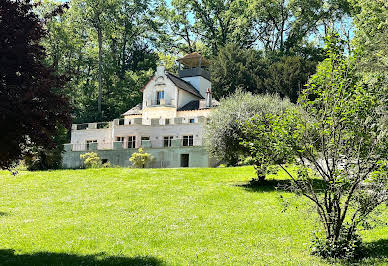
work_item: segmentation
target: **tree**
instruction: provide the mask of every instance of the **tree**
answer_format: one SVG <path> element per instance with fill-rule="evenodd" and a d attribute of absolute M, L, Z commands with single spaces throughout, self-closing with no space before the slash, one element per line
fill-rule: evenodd
<path fill-rule="evenodd" d="M 296 1 L 276 0 L 271 1 L 265 0 L 243 0 L 239 1 L 223 0 L 173 0 L 170 7 L 163 1 L 159 13 L 160 17 L 165 21 L 161 31 L 163 40 L 185 52 L 194 50 L 197 42 L 201 42 L 210 49 L 211 55 L 217 55 L 220 49 L 228 44 L 235 44 L 240 48 L 260 48 L 266 51 L 279 51 L 283 54 L 288 54 L 292 49 L 305 47 L 310 36 L 322 36 L 328 27 L 345 17 L 349 12 L 348 0 L 300 0 Z M 170 36 L 179 36 L 171 39 Z"/>
<path fill-rule="evenodd" d="M 46 33 L 43 28 L 42 21 L 32 12 L 33 6 L 27 1 L 15 1 L 5 0 L 0 2 L 0 123 L 2 130 L 0 137 L 1 148 L 0 153 L 0 168 L 8 169 L 17 161 L 21 159 L 26 148 L 33 146 L 43 146 L 47 148 L 55 148 L 55 143 L 53 139 L 60 125 L 70 128 L 70 108 L 67 98 L 60 94 L 65 82 L 64 77 L 56 75 L 51 67 L 47 67 L 43 62 L 46 56 L 45 51 L 39 43 Z"/>
<path fill-rule="evenodd" d="M 292 102 L 296 103 L 298 98 L 309 78 L 316 70 L 317 62 L 305 59 L 301 57 L 297 56 L 284 56 L 272 63 L 268 68 L 266 77 L 264 81 L 264 85 L 266 89 L 269 93 L 278 93 L 282 97 L 288 97 Z"/>
<path fill-rule="evenodd" d="M 108 120 L 115 118 L 141 101 L 141 95 L 140 90 L 148 80 L 156 66 L 158 58 L 151 45 L 155 24 L 152 19 L 153 12 L 151 7 L 152 1 L 138 1 L 110 0 L 105 3 L 93 1 L 77 1 L 70 2 L 68 9 L 60 16 L 52 17 L 47 24 L 49 34 L 43 43 L 49 53 L 48 62 L 56 66 L 57 73 L 67 75 L 70 79 L 64 90 L 71 100 L 73 108 L 74 123 Z M 39 12 L 43 14 L 48 13 L 60 3 L 54 0 L 47 0 L 40 6 Z M 100 17 L 102 46 L 100 50 L 98 32 L 91 22 L 98 21 L 97 12 Z M 102 114 L 98 110 L 98 98 L 102 98 L 101 103 Z M 101 84 L 98 80 L 101 73 Z M 99 93 L 99 88 L 102 88 L 102 94 Z M 101 58 L 99 58 L 99 50 L 101 51 Z M 85 9 L 87 13 L 85 17 L 84 13 Z"/>
<path fill-rule="evenodd" d="M 270 61 L 265 58 L 264 57 L 262 52 L 252 49 L 241 49 L 236 45 L 231 44 L 220 50 L 219 53 L 211 62 L 212 90 L 215 97 L 219 99 L 232 94 L 239 89 L 253 93 L 263 93 L 267 92 L 265 85 L 265 81 L 268 67 Z"/>
<path fill-rule="evenodd" d="M 228 45 L 224 48 L 220 49 L 219 53 L 211 62 L 211 67 L 212 85 L 214 96 L 218 98 L 224 97 L 233 93 L 238 89 L 254 93 L 267 93 L 278 94 L 282 97 L 288 97 L 292 102 L 296 103 L 299 95 L 311 75 L 315 73 L 317 62 L 310 59 L 305 59 L 299 56 L 264 56 L 263 52 L 253 49 L 241 49 L 236 45 Z"/>
<path fill-rule="evenodd" d="M 242 131 L 244 122 L 257 114 L 277 113 L 281 113 L 288 108 L 292 108 L 292 104 L 287 100 L 281 100 L 277 95 L 253 95 L 248 92 L 244 92 L 240 90 L 231 95 L 230 97 L 221 99 L 219 107 L 210 114 L 208 123 L 205 132 L 206 145 L 209 152 L 212 156 L 230 165 L 236 165 L 239 161 L 241 156 L 246 154 L 246 148 L 240 144 L 243 133 Z M 259 170 L 258 170 L 258 177 L 263 178 Z"/>
<path fill-rule="evenodd" d="M 273 162 L 279 157 L 298 164 L 298 170 L 294 173 L 287 170 L 280 161 L 278 163 L 293 181 L 292 189 L 299 192 L 314 203 L 325 233 L 325 238 L 316 240 L 314 252 L 325 257 L 350 257 L 358 255 L 360 242 L 357 232 L 360 226 L 366 223 L 369 215 L 380 205 L 388 200 L 388 131 L 385 123 L 387 115 L 387 105 L 379 100 L 379 88 L 368 86 L 356 71 L 356 58 L 346 58 L 343 52 L 344 46 L 337 36 L 331 36 L 327 42 L 328 58 L 319 65 L 317 73 L 311 78 L 306 89 L 300 99 L 300 103 L 309 116 L 306 120 L 302 113 L 294 112 L 276 117 L 268 123 L 262 119 L 247 122 L 245 129 L 258 138 L 245 142 L 254 150 L 256 156 L 270 155 Z M 261 140 L 278 151 L 272 154 L 260 149 L 263 144 Z"/>
<path fill-rule="evenodd" d="M 356 1 L 352 0 L 354 22 L 357 28 L 355 35 L 355 42 L 356 46 L 362 54 L 362 65 L 364 70 L 375 72 L 388 72 L 388 45 L 386 41 L 388 34 L 388 22 L 386 19 L 388 15 L 388 2 L 381 0 L 368 0 Z"/>

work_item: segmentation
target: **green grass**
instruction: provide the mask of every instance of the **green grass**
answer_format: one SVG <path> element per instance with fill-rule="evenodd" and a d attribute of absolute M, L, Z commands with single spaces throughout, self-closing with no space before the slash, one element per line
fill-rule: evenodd
<path fill-rule="evenodd" d="M 311 232 L 319 228 L 313 211 L 305 199 L 269 186 L 261 190 L 251 190 L 243 186 L 255 175 L 251 167 L 237 168 L 197 169 L 101 169 L 36 172 L 21 172 L 15 177 L 6 172 L 0 172 L 0 265 L 133 265 L 245 265 L 249 264 L 264 265 L 272 264 L 283 265 L 324 265 L 328 263 L 309 254 Z M 360 262 L 365 265 L 376 264 L 388 264 L 388 228 L 381 227 L 363 233 L 364 240 L 374 247 L 369 257 Z M 286 179 L 281 173 L 271 178 Z M 388 213 L 385 209 L 384 217 L 388 219 Z"/>

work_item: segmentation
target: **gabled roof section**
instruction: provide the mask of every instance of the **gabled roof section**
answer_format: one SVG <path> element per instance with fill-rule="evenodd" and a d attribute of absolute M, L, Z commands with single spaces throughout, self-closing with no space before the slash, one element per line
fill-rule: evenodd
<path fill-rule="evenodd" d="M 122 116 L 135 115 L 141 115 L 142 113 L 142 103 L 137 104 L 135 107 L 134 107 L 123 114 L 122 115 Z"/>
<path fill-rule="evenodd" d="M 200 100 L 195 100 L 191 101 L 177 110 L 178 111 L 188 111 L 195 110 L 210 109 L 208 108 L 200 108 Z M 219 106 L 219 102 L 217 100 L 213 99 L 212 102 L 212 108 Z"/>
<path fill-rule="evenodd" d="M 166 75 L 177 87 L 186 91 L 200 98 L 200 99 L 204 99 L 204 98 L 196 88 L 192 86 L 189 82 L 187 82 L 180 78 L 170 73 L 166 73 Z"/>

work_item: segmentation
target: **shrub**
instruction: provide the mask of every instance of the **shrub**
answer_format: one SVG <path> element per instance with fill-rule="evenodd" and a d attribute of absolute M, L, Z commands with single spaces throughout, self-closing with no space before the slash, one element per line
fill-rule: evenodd
<path fill-rule="evenodd" d="M 102 166 L 103 165 L 101 159 L 98 155 L 97 153 L 93 152 L 88 152 L 90 153 L 81 154 L 80 157 L 83 161 L 85 168 L 98 168 Z"/>
<path fill-rule="evenodd" d="M 140 149 L 139 147 L 138 152 L 134 152 L 130 158 L 129 157 L 129 161 L 132 163 L 132 167 L 137 168 L 145 168 L 146 165 L 151 162 L 153 158 L 151 154 L 144 152 L 144 151 L 141 147 Z"/>
<path fill-rule="evenodd" d="M 336 241 L 332 241 L 323 237 L 323 236 L 316 235 L 312 243 L 311 248 L 311 253 L 326 259 L 328 258 L 332 259 L 336 259 L 353 260 L 361 257 L 364 252 L 364 248 L 362 244 L 362 238 L 357 234 L 350 234 L 352 235 L 344 234 L 342 230 L 339 239 Z"/>
<path fill-rule="evenodd" d="M 276 95 L 254 95 L 246 92 L 238 91 L 227 98 L 221 99 L 220 106 L 210 114 L 209 121 L 206 128 L 205 134 L 206 146 L 211 156 L 228 165 L 236 166 L 241 160 L 241 156 L 245 156 L 248 149 L 241 144 L 242 131 L 244 122 L 252 118 L 257 114 L 280 113 L 289 108 L 294 106 L 288 99 L 283 100 Z"/>

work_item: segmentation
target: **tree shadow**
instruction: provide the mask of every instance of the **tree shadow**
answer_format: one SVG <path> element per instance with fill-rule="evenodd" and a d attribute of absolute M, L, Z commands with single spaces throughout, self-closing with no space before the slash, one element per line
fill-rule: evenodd
<path fill-rule="evenodd" d="M 388 239 L 381 239 L 379 240 L 366 243 L 365 244 L 365 258 L 371 258 L 384 259 L 382 258 L 388 259 Z"/>
<path fill-rule="evenodd" d="M 261 182 L 256 179 L 251 179 L 248 183 L 244 184 L 239 184 L 235 186 L 241 187 L 248 191 L 253 192 L 263 192 L 280 191 L 289 192 L 293 191 L 290 188 L 292 184 L 292 180 L 276 179 L 267 179 Z M 325 185 L 326 185 L 324 181 L 319 179 L 313 179 L 312 182 L 313 187 L 317 192 L 324 189 Z"/>
<path fill-rule="evenodd" d="M 15 254 L 15 250 L 5 249 L 0 250 L 0 265 L 14 266 L 19 265 L 82 265 L 91 265 L 95 266 L 110 265 L 145 265 L 150 266 L 163 265 L 162 261 L 154 257 L 145 256 L 143 257 L 135 257 L 113 256 L 105 257 L 104 253 L 89 255 L 81 255 L 62 253 L 41 252 L 30 254 Z"/>

